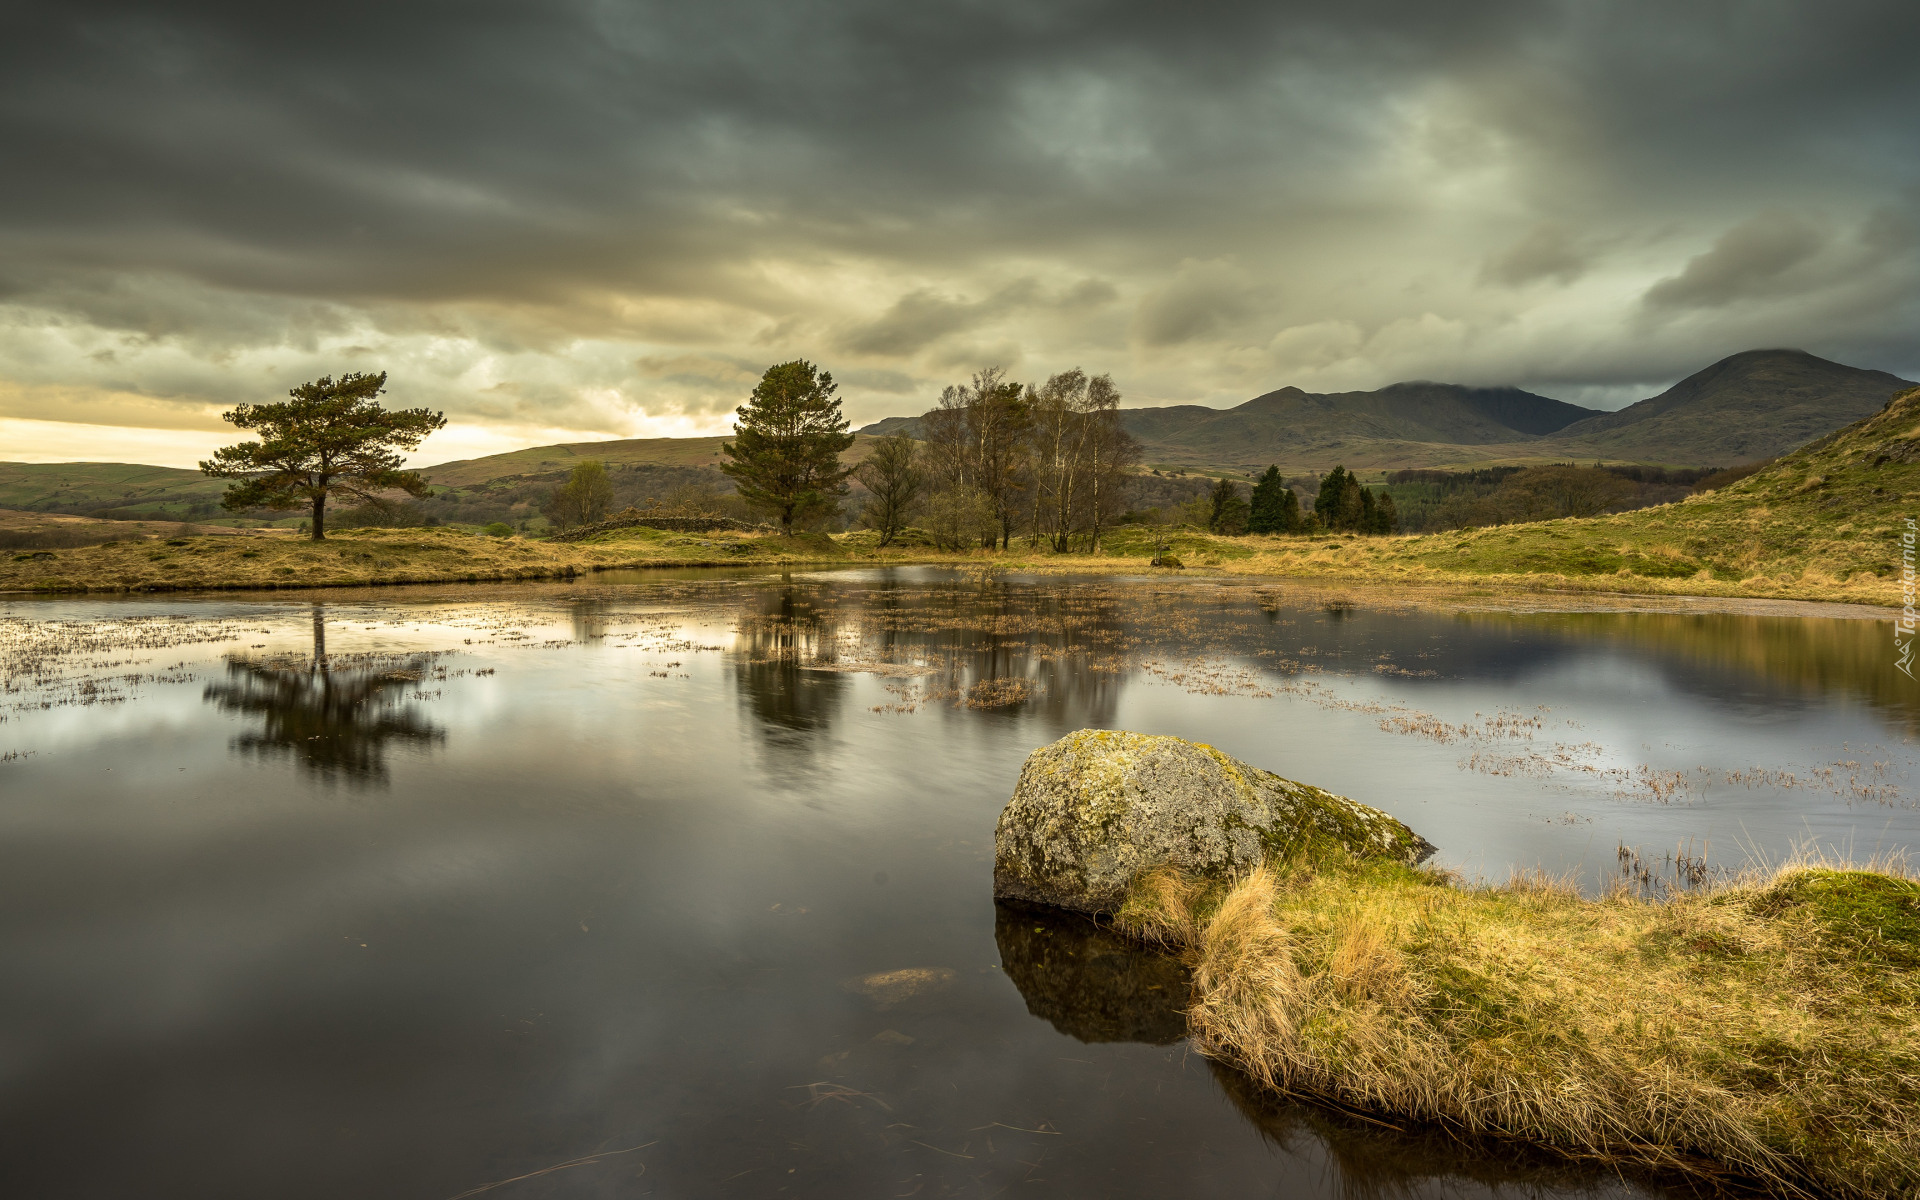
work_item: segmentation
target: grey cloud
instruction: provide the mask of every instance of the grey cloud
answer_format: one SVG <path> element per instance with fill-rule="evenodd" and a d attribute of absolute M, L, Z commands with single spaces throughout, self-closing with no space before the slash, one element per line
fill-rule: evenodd
<path fill-rule="evenodd" d="M 1379 331 L 1433 320 L 1459 337 L 1370 341 L 1338 365 L 1351 387 L 1444 370 L 1496 381 L 1549 371 L 1572 387 L 1657 377 L 1750 345 L 1787 342 L 1907 374 L 1920 369 L 1910 235 L 1920 82 L 1905 60 L 1920 37 L 1920 8 L 1891 0 L 1590 4 L 1569 0 L 1228 0 L 1196 12 L 1140 0 L 899 5 L 891 0 L 354 0 L 306 9 L 211 0 L 16 0 L 0 8 L 0 294 L 15 331 L 0 341 L 0 378 L 228 397 L 357 347 L 419 373 L 420 387 L 481 416 L 500 370 L 524 385 L 515 419 L 614 420 L 579 394 L 614 389 L 693 412 L 717 409 L 734 384 L 693 371 L 669 379 L 636 372 L 635 359 L 693 356 L 746 364 L 840 352 L 850 408 L 932 390 L 974 356 L 1115 370 L 1139 403 L 1269 389 L 1272 332 L 1332 323 Z M 1757 209 L 1821 214 L 1894 265 L 1803 297 L 1788 286 L 1817 264 L 1805 226 L 1747 221 Z M 1664 282 L 1613 249 L 1673 256 L 1670 229 L 1732 230 Z M 1736 299 L 1757 293 L 1787 305 L 1755 318 Z M 1689 312 L 1653 340 L 1642 315 Z M 1190 265 L 1232 261 L 1240 276 Z"/>
<path fill-rule="evenodd" d="M 1140 301 L 1132 332 L 1141 345 L 1156 348 L 1172 346 L 1217 334 L 1232 322 L 1254 310 L 1253 290 L 1243 272 L 1223 261 L 1184 263 L 1173 279 Z"/>
<path fill-rule="evenodd" d="M 1821 231 L 1805 220 L 1789 213 L 1771 212 L 1754 217 L 1723 234 L 1709 250 L 1693 258 L 1679 274 L 1656 283 L 1645 295 L 1645 304 L 1655 308 L 1706 308 L 1726 305 L 1769 292 L 1784 273 L 1814 257 L 1826 240 Z"/>
<path fill-rule="evenodd" d="M 1583 246 L 1567 228 L 1556 223 L 1538 224 L 1515 243 L 1488 259 L 1483 265 L 1481 275 L 1484 280 L 1514 286 L 1518 286 L 1549 279 L 1570 283 L 1584 273 L 1592 260 L 1592 252 Z"/>
<path fill-rule="evenodd" d="M 932 289 L 918 289 L 899 298 L 880 318 L 848 333 L 838 341 L 841 348 L 857 354 L 876 355 L 910 355 L 944 336 L 972 330 L 987 322 L 1032 305 L 1038 298 L 1039 288 L 1032 279 L 1023 279 L 996 290 L 993 294 L 975 302 L 940 295 Z"/>

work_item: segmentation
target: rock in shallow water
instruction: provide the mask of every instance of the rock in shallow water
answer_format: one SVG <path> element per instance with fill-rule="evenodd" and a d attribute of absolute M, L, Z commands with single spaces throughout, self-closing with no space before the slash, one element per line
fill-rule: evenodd
<path fill-rule="evenodd" d="M 1221 880 L 1267 861 L 1340 849 L 1355 856 L 1418 864 L 1435 848 L 1393 817 L 1358 802 L 1249 766 L 1209 746 L 1173 737 L 1084 729 L 1031 753 L 995 831 L 995 896 L 1097 913 L 1117 911 L 1138 873 L 1165 865 Z"/>

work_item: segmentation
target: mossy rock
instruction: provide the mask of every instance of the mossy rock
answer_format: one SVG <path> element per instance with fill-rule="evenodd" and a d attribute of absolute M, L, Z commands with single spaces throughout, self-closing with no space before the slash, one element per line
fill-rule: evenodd
<path fill-rule="evenodd" d="M 1173 737 L 1084 729 L 1031 753 L 995 831 L 995 896 L 1093 913 L 1118 912 L 1134 879 L 1144 871 L 1169 865 L 1189 874 L 1224 881 L 1264 862 L 1350 858 L 1416 864 L 1432 854 L 1434 847 L 1398 820 L 1366 805 L 1240 762 L 1212 747 Z"/>

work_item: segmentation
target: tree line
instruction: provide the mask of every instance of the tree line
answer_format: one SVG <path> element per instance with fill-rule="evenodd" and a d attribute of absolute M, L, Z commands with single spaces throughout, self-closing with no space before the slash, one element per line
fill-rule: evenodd
<path fill-rule="evenodd" d="M 1399 498 L 1404 526 L 1411 532 L 1489 526 L 1601 515 L 1675 502 L 1698 490 L 1709 490 L 1743 476 L 1746 470 L 1690 469 L 1595 464 L 1584 467 L 1568 463 L 1529 467 L 1507 466 L 1461 471 L 1414 469 L 1389 472 L 1385 485 Z"/>
<path fill-rule="evenodd" d="M 851 476 L 867 491 L 857 516 L 889 545 L 911 524 L 925 529 L 942 547 L 1009 546 L 1017 536 L 1061 550 L 1092 549 L 1125 508 L 1122 483 L 1140 459 L 1140 445 L 1119 423 L 1119 392 L 1109 376 L 1071 369 L 1036 383 L 1020 383 L 995 366 L 944 389 L 936 406 L 922 417 L 920 440 L 903 431 L 881 437 L 858 467 L 843 467 L 838 457 L 854 440 L 840 411 L 831 375 L 802 359 L 770 368 L 738 415 L 735 440 L 723 446 L 722 471 L 734 480 L 743 498 L 779 522 L 784 533 L 833 511 Z"/>
<path fill-rule="evenodd" d="M 1223 535 L 1258 534 L 1299 534 L 1319 532 L 1351 532 L 1365 534 L 1391 534 L 1399 527 L 1394 502 L 1384 489 L 1377 491 L 1364 486 L 1356 475 L 1338 465 L 1320 479 L 1309 506 L 1303 506 L 1294 487 L 1284 479 L 1277 466 L 1270 466 L 1244 498 L 1235 480 L 1221 477 L 1207 494 L 1176 510 L 1175 517 Z"/>
<path fill-rule="evenodd" d="M 768 368 L 737 412 L 733 440 L 722 445 L 721 471 L 735 482 L 739 502 L 773 520 L 786 535 L 838 514 L 853 476 L 867 491 L 858 516 L 887 546 L 914 522 L 944 548 L 1009 547 L 1017 535 L 1059 551 L 1098 550 L 1103 533 L 1124 518 L 1127 480 L 1141 459 L 1141 444 L 1120 424 L 1120 393 L 1109 375 L 1070 370 L 1024 384 L 993 366 L 944 389 L 936 406 L 922 417 L 919 441 L 903 431 L 879 439 L 863 463 L 849 467 L 840 456 L 855 444 L 830 373 L 800 358 Z M 208 474 L 237 480 L 222 499 L 228 510 L 307 508 L 311 537 L 325 538 L 329 501 L 347 497 L 376 512 L 354 514 L 364 523 L 394 522 L 392 492 L 428 499 L 433 494 L 418 473 L 402 469 L 400 455 L 446 424 L 444 415 L 422 409 L 389 411 L 377 403 L 387 376 L 350 374 L 295 387 L 286 403 L 239 406 L 225 418 L 261 439 L 222 449 L 201 466 Z M 1319 529 L 1385 533 L 1395 529 L 1395 504 L 1338 466 L 1321 480 L 1309 513 L 1274 466 L 1243 500 L 1233 480 L 1219 480 L 1195 515 L 1216 533 L 1285 533 Z M 542 506 L 551 523 L 562 528 L 599 521 L 611 508 L 616 490 L 603 462 L 582 461 Z"/>

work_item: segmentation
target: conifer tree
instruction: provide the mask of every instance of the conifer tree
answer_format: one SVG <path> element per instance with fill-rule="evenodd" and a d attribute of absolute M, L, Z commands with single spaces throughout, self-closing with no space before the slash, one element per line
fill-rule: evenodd
<path fill-rule="evenodd" d="M 1349 477 L 1343 465 L 1337 465 L 1323 477 L 1314 501 L 1314 510 L 1324 527 L 1331 530 L 1341 528 L 1339 521 L 1339 510 L 1344 497 Z"/>
<path fill-rule="evenodd" d="M 259 440 L 221 448 L 199 467 L 206 475 L 240 480 L 227 488 L 221 504 L 230 511 L 264 508 L 283 511 L 309 506 L 311 514 L 310 538 L 324 541 L 327 502 L 336 495 L 377 503 L 385 492 L 398 490 L 419 498 L 431 495 L 425 480 L 415 472 L 403 470 L 399 452 L 415 450 L 426 435 L 446 425 L 444 415 L 423 409 L 391 411 L 376 403 L 388 377 L 383 373 L 325 377 L 290 390 L 288 401 L 269 404 L 242 404 L 222 416 L 238 428 L 259 433 Z"/>
<path fill-rule="evenodd" d="M 1249 510 L 1248 502 L 1241 497 L 1237 485 L 1230 479 L 1224 477 L 1218 480 L 1208 496 L 1210 508 L 1208 527 L 1211 532 L 1229 535 L 1238 535 L 1247 529 Z"/>
<path fill-rule="evenodd" d="M 1270 466 L 1253 488 L 1250 515 L 1247 528 L 1249 533 L 1268 534 L 1296 532 L 1300 525 L 1300 514 L 1297 496 L 1285 483 L 1277 466 Z"/>
<path fill-rule="evenodd" d="M 850 472 L 838 458 L 855 440 L 841 411 L 832 376 L 801 359 L 769 367 L 745 404 L 736 410 L 736 440 L 721 447 L 729 460 L 719 468 L 734 480 L 742 499 L 778 518 L 783 534 L 791 534 L 794 523 L 833 512 L 838 498 L 847 492 L 845 481 Z"/>

